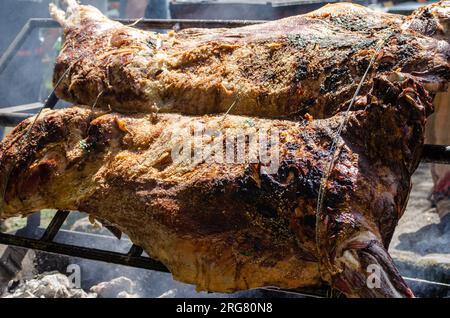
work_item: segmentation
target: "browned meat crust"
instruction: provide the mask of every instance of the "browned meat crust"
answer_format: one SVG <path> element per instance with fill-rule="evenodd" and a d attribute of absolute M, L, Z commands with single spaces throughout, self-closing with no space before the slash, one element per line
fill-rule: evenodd
<path fill-rule="evenodd" d="M 53 15 L 64 26 L 66 39 L 55 68 L 54 81 L 59 81 L 64 71 L 74 66 L 57 90 L 58 97 L 72 102 L 128 112 L 152 112 L 158 107 L 165 112 L 178 112 L 186 114 L 224 113 L 234 103 L 230 113 L 266 117 L 280 117 L 302 115 L 308 112 L 317 118 L 325 118 L 337 112 L 351 97 L 377 46 L 383 39 L 387 39 L 367 82 L 359 95 L 364 96 L 374 87 L 373 76 L 394 70 L 414 76 L 431 91 L 444 90 L 450 77 L 450 56 L 449 33 L 450 1 L 443 1 L 416 12 L 409 17 L 376 12 L 358 5 L 344 3 L 326 6 L 311 13 L 253 26 L 231 29 L 189 29 L 167 35 L 143 31 L 109 20 L 93 7 L 73 4 L 65 19 L 62 12 L 53 10 Z"/>

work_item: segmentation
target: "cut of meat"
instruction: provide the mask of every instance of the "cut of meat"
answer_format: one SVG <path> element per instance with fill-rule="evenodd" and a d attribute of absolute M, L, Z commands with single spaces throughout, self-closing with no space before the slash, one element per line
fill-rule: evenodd
<path fill-rule="evenodd" d="M 411 292 L 402 280 L 386 250 L 398 220 L 404 211 L 410 188 L 410 177 L 419 162 L 426 113 L 432 111 L 431 99 L 424 90 L 411 79 L 397 81 L 382 77 L 375 80 L 374 91 L 367 98 L 368 103 L 351 112 L 348 125 L 338 143 L 339 155 L 326 188 L 323 219 L 319 222 L 321 236 L 316 246 L 316 214 L 317 196 L 331 141 L 342 118 L 339 114 L 327 119 L 318 120 L 290 121 L 233 116 L 187 117 L 175 114 L 144 115 L 127 115 L 94 112 L 89 108 L 75 107 L 63 110 L 45 111 L 29 131 L 32 119 L 25 120 L 0 144 L 0 192 L 3 196 L 0 208 L 0 217 L 5 218 L 46 208 L 84 211 L 114 224 L 151 255 L 164 263 L 177 279 L 197 285 L 200 290 L 231 291 L 269 285 L 282 287 L 317 286 L 325 280 L 348 296 L 412 296 Z M 195 144 L 203 151 L 210 145 L 225 145 L 241 136 L 251 136 L 263 132 L 278 138 L 255 146 L 251 138 L 244 137 L 248 155 L 258 148 L 264 149 L 255 160 L 231 161 L 210 156 L 223 153 L 225 148 L 217 148 L 198 157 Z M 369 265 L 379 267 L 380 285 L 376 288 L 367 285 Z M 264 151 L 271 161 L 262 160 Z M 198 125 L 203 125 L 200 133 L 196 133 Z"/>
<path fill-rule="evenodd" d="M 65 43 L 56 63 L 54 81 L 63 80 L 57 91 L 58 97 L 72 102 L 125 112 L 151 112 L 158 108 L 165 112 L 178 112 L 186 114 L 224 113 L 232 106 L 231 113 L 264 117 L 294 117 L 308 112 L 316 118 L 325 118 L 337 112 L 351 97 L 377 46 L 385 40 L 384 47 L 360 94 L 364 97 L 373 87 L 373 77 L 385 72 L 396 71 L 413 76 L 430 91 L 444 90 L 450 77 L 450 57 L 449 32 L 450 1 L 444 1 L 419 10 L 408 17 L 377 12 L 358 5 L 344 3 L 326 6 L 311 13 L 253 26 L 231 29 L 187 29 L 176 33 L 160 34 L 139 30 L 108 19 L 93 7 L 79 5 L 73 0 L 65 14 L 52 5 L 51 14 L 65 29 Z M 61 76 L 72 66 L 67 77 Z"/>

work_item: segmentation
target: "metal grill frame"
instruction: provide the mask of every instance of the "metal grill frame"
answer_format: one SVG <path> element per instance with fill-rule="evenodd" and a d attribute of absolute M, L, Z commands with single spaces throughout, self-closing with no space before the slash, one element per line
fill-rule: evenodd
<path fill-rule="evenodd" d="M 143 255 L 143 248 L 133 244 L 127 253 L 123 253 L 54 242 L 55 238 L 68 215 L 69 211 L 58 210 L 45 230 L 39 227 L 40 221 L 40 214 L 36 213 L 28 217 L 26 227 L 15 234 L 0 233 L 0 245 L 12 246 L 75 257 L 163 272 L 171 272 L 160 262 Z M 137 28 L 146 29 L 174 29 L 178 30 L 186 28 L 224 28 L 237 27 L 262 23 L 267 21 L 237 20 L 201 20 L 171 19 L 167 20 L 157 19 L 146 19 L 140 20 L 118 19 L 117 21 L 127 24 L 134 24 Z M 30 19 L 24 26 L 10 45 L 0 59 L 0 76 L 32 31 L 37 28 L 60 28 L 59 24 L 51 19 Z M 423 150 L 422 161 L 430 163 L 450 164 L 450 145 L 439 145 L 425 144 Z M 2 113 L 0 108 L 0 126 L 14 126 L 34 114 L 12 112 Z M 293 293 L 307 297 L 327 297 L 331 290 L 326 288 L 312 290 L 308 289 L 286 290 L 275 288 L 267 288 L 274 291 Z M 45 108 L 54 108 L 58 100 L 53 92 L 43 106 Z M 119 240 L 121 232 L 114 228 L 106 226 Z M 42 233 L 39 239 L 28 237 L 40 232 Z M 421 281 L 414 278 L 404 278 L 414 282 Z M 432 285 L 435 282 L 422 281 Z M 79 235 L 90 235 L 86 232 Z"/>

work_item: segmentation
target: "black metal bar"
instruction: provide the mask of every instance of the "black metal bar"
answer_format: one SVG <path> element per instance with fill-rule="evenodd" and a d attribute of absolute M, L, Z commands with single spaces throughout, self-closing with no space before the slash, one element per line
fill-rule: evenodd
<path fill-rule="evenodd" d="M 70 245 L 52 242 L 47 242 L 40 240 L 26 238 L 4 233 L 0 233 L 0 244 L 29 248 L 36 250 L 82 258 L 128 266 L 164 272 L 169 272 L 169 270 L 160 262 L 147 257 L 139 256 L 132 256 L 115 252 L 107 251 L 91 248 Z"/>
<path fill-rule="evenodd" d="M 32 29 L 37 28 L 61 28 L 60 24 L 51 18 L 32 18 L 28 20 L 28 21 Z"/>
<path fill-rule="evenodd" d="M 43 108 L 55 109 L 54 108 L 59 100 L 55 92 L 54 89 L 47 99 L 42 107 Z"/>
<path fill-rule="evenodd" d="M 130 249 L 127 255 L 132 256 L 141 256 L 143 252 L 143 248 L 137 245 L 133 244 Z"/>
<path fill-rule="evenodd" d="M 1 74 L 15 55 L 16 53 L 24 42 L 33 28 L 29 20 L 22 28 L 0 58 L 0 74 Z"/>
<path fill-rule="evenodd" d="M 287 289 L 275 287 L 263 287 L 259 289 L 267 290 L 272 292 L 276 292 L 284 294 L 292 294 L 297 296 L 301 296 L 307 298 L 325 298 L 329 297 L 329 292 L 330 288 L 321 287 L 316 289 L 312 288 L 305 288 Z"/>
<path fill-rule="evenodd" d="M 114 226 L 107 224 L 102 224 L 106 229 L 118 239 L 120 240 L 122 236 L 122 234 L 121 230 L 120 230 Z"/>
<path fill-rule="evenodd" d="M 127 253 L 132 245 L 132 242 L 127 238 L 122 239 L 118 240 L 113 236 L 101 234 L 86 232 L 67 230 L 61 228 L 58 232 L 57 236 L 54 238 L 53 242 L 70 245 L 75 244 L 79 246 L 90 247 L 95 247 L 103 250 L 119 252 L 120 253 Z M 35 231 L 35 235 L 29 238 L 40 239 L 47 229 L 39 227 Z M 20 229 L 14 233 L 8 233 L 18 236 L 23 237 L 24 235 L 19 234 Z"/>
<path fill-rule="evenodd" d="M 56 235 L 66 219 L 70 212 L 66 211 L 58 210 L 45 231 L 41 238 L 41 240 L 46 241 L 52 241 Z"/>
<path fill-rule="evenodd" d="M 450 164 L 450 145 L 439 145 L 425 144 L 424 147 L 422 157 L 422 161 L 425 162 L 433 163 L 446 164 Z"/>
<path fill-rule="evenodd" d="M 29 117 L 33 116 L 35 114 L 27 113 L 1 113 L 0 111 L 0 126 L 14 126 L 18 124 L 22 121 Z M 55 93 L 55 91 L 52 91 L 52 92 L 47 99 L 41 109 L 44 108 L 54 109 L 59 99 L 58 98 Z"/>
<path fill-rule="evenodd" d="M 18 231 L 17 230 L 18 234 L 22 235 L 26 237 L 29 237 L 35 234 L 36 230 L 40 225 L 41 219 L 40 211 L 39 211 L 28 216 L 26 220 L 26 226 Z"/>
<path fill-rule="evenodd" d="M 41 219 L 40 216 L 40 212 L 35 212 L 27 217 L 27 222 L 25 227 L 17 231 L 22 235 L 33 235 L 35 231 L 36 228 L 39 227 Z"/>
<path fill-rule="evenodd" d="M 144 19 L 139 21 L 126 19 L 118 19 L 116 20 L 126 25 L 131 24 L 136 27 L 142 29 L 170 29 L 175 28 L 175 29 L 198 28 L 232 28 L 245 26 L 263 23 L 268 21 L 256 20 L 212 20 L 180 19 Z"/>
<path fill-rule="evenodd" d="M 15 126 L 27 118 L 28 118 L 34 115 L 35 114 L 29 113 L 1 113 L 0 111 L 0 126 Z"/>
<path fill-rule="evenodd" d="M 245 26 L 267 22 L 263 20 L 221 20 L 199 19 L 143 19 L 139 20 L 135 19 L 116 19 L 115 21 L 121 22 L 125 25 L 133 25 L 133 27 L 144 29 L 169 29 L 176 27 L 180 29 L 191 28 L 229 28 Z M 34 18 L 29 20 L 30 28 L 58 28 L 61 26 L 57 22 L 49 18 Z"/>

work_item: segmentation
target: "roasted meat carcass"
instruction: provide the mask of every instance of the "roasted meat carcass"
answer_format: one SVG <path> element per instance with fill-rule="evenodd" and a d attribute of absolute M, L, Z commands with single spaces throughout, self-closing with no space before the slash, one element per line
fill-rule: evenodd
<path fill-rule="evenodd" d="M 320 285 L 323 279 L 350 297 L 387 296 L 413 296 L 394 266 L 386 250 L 396 225 L 405 208 L 410 188 L 410 177 L 419 162 L 426 114 L 432 111 L 431 97 L 413 79 L 386 78 L 377 80 L 365 104 L 351 111 L 348 124 L 339 139 L 337 160 L 326 187 L 325 209 L 316 229 L 316 208 L 318 191 L 332 140 L 343 118 L 341 113 L 327 119 L 294 121 L 225 115 L 192 117 L 175 114 L 135 114 L 103 113 L 88 107 L 78 107 L 44 112 L 32 126 L 33 119 L 24 120 L 0 145 L 0 217 L 5 218 L 46 208 L 84 211 L 114 224 L 151 255 L 165 264 L 177 279 L 194 284 L 201 290 L 229 292 L 237 290 L 269 285 L 289 288 Z M 378 287 L 367 283 L 370 275 L 369 266 L 378 266 L 380 279 Z M 243 161 L 230 160 L 222 153 L 236 155 L 241 145 L 245 145 Z M 274 138 L 255 139 L 261 132 Z M 250 156 L 256 149 L 263 149 L 258 156 Z M 231 152 L 219 146 L 232 144 Z M 199 157 L 195 149 L 204 151 Z"/>
<path fill-rule="evenodd" d="M 426 116 L 432 113 L 433 93 L 445 88 L 449 79 L 449 2 L 445 1 L 419 10 L 409 17 L 382 14 L 349 4 L 330 6 L 306 15 L 239 29 L 185 30 L 174 34 L 158 35 L 110 21 L 94 8 L 69 0 L 66 14 L 52 6 L 52 14 L 65 28 L 66 40 L 54 70 L 58 96 L 87 106 L 44 112 L 36 119 L 23 121 L 0 145 L 0 217 L 5 218 L 45 208 L 83 211 L 114 224 L 151 255 L 165 264 L 178 280 L 195 284 L 201 290 L 228 292 L 268 285 L 290 288 L 328 283 L 350 297 L 390 297 L 413 296 L 386 251 L 397 223 L 405 208 L 410 188 L 410 178 L 420 160 Z M 383 46 L 346 120 L 345 110 L 378 46 Z M 322 183 L 328 161 L 334 156 L 330 150 L 333 139 L 338 139 L 336 161 L 327 182 Z M 316 210 L 321 183 L 325 190 L 323 209 Z M 250 117 L 241 117 L 228 114 L 210 115 L 229 111 Z M 347 122 L 341 135 L 336 135 L 342 122 Z M 286 117 L 290 119 L 265 119 L 261 117 Z M 202 115 L 192 117 L 168 112 Z M 223 145 L 234 145 L 229 153 Z"/>
<path fill-rule="evenodd" d="M 344 3 L 326 6 L 311 13 L 257 25 L 231 29 L 190 29 L 162 34 L 144 31 L 109 20 L 93 7 L 78 5 L 75 0 L 70 0 L 66 13 L 52 6 L 51 14 L 65 29 L 65 43 L 55 65 L 54 82 L 62 81 L 56 90 L 58 97 L 72 102 L 128 112 L 152 112 L 158 108 L 162 111 L 192 114 L 221 113 L 230 109 L 230 113 L 266 117 L 292 117 L 308 112 L 316 118 L 324 118 L 339 111 L 342 105 L 351 98 L 377 46 L 382 44 L 383 48 L 360 94 L 362 97 L 374 87 L 373 78 L 387 72 L 396 71 L 413 76 L 429 90 L 436 91 L 444 88 L 450 76 L 450 68 L 448 62 L 450 55 L 449 32 L 450 1 L 444 1 L 419 10 L 408 17 L 377 12 L 358 5 Z"/>

